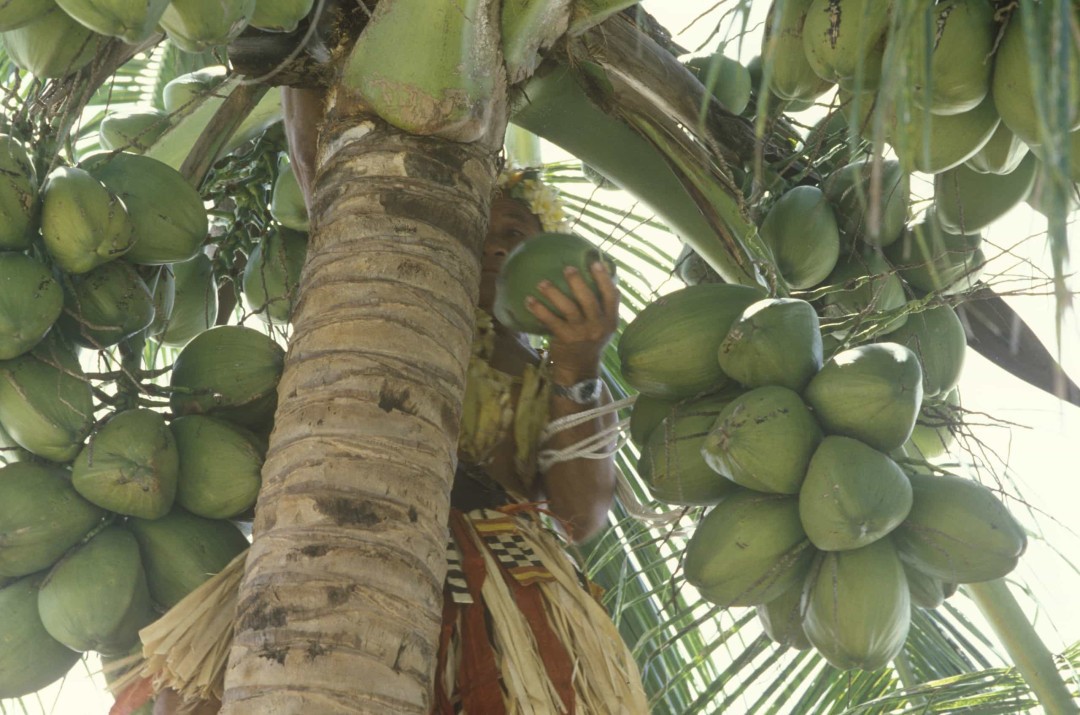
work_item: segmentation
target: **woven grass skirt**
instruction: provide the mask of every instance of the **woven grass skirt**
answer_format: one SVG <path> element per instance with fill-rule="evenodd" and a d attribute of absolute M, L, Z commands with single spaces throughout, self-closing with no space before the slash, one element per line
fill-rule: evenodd
<path fill-rule="evenodd" d="M 638 668 L 611 619 L 555 535 L 543 525 L 536 510 L 526 505 L 510 505 L 499 510 L 480 509 L 467 513 L 451 509 L 448 552 L 449 568 L 444 594 L 444 609 L 432 713 L 439 715 L 553 715 L 557 713 L 637 715 L 649 712 Z"/>

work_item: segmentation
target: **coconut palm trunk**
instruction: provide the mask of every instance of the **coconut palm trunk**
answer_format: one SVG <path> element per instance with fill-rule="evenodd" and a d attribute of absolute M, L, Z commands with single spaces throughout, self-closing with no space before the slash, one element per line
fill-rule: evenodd
<path fill-rule="evenodd" d="M 320 172 L 312 238 L 302 283 L 257 510 L 254 540 L 240 594 L 235 635 L 226 681 L 226 713 L 426 713 L 441 613 L 450 486 L 479 279 L 479 256 L 496 169 L 494 151 L 484 146 L 409 135 L 371 117 L 341 117 L 320 136 Z"/>

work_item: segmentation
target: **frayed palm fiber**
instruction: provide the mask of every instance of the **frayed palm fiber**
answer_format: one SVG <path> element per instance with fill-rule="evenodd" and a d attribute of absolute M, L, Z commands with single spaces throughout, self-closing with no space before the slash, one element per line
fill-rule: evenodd
<path fill-rule="evenodd" d="M 247 549 L 231 561 L 224 569 L 198 587 L 157 620 L 141 630 L 139 634 L 143 645 L 142 656 L 135 656 L 135 663 L 123 662 L 131 668 L 109 688 L 115 693 L 119 693 L 139 679 L 146 678 L 153 683 L 155 692 L 168 687 L 176 690 L 185 701 L 197 702 L 212 697 L 220 699 L 224 692 L 224 674 L 233 635 L 233 623 L 240 581 L 243 574 Z"/>

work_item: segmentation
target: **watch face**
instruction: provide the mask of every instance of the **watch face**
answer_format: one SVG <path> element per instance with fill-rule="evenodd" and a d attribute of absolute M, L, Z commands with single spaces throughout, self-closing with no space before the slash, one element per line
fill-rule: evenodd
<path fill-rule="evenodd" d="M 600 381 L 598 377 L 590 380 L 583 380 L 567 388 L 556 385 L 555 392 L 564 396 L 569 401 L 578 403 L 580 405 L 587 405 L 599 400 L 600 392 Z"/>
<path fill-rule="evenodd" d="M 600 386 L 600 380 L 583 381 L 576 386 L 580 389 L 580 401 L 587 402 L 592 402 L 598 399 L 601 391 Z"/>

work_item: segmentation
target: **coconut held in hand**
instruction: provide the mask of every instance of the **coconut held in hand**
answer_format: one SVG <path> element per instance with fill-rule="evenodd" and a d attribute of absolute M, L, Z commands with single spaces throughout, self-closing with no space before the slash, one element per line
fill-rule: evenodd
<path fill-rule="evenodd" d="M 564 294 L 574 298 L 564 274 L 565 267 L 575 267 L 590 289 L 599 296 L 598 289 L 589 267 L 597 260 L 604 260 L 614 280 L 615 274 L 615 263 L 589 241 L 577 235 L 558 233 L 541 233 L 521 243 L 507 256 L 497 278 L 494 308 L 495 318 L 504 325 L 518 331 L 534 334 L 547 334 L 548 330 L 525 306 L 526 297 L 532 296 L 557 315 L 562 315 L 536 288 L 541 281 L 548 280 Z"/>

